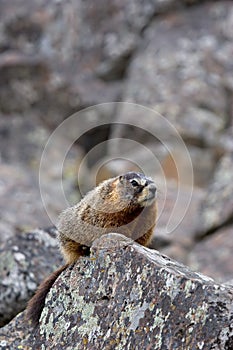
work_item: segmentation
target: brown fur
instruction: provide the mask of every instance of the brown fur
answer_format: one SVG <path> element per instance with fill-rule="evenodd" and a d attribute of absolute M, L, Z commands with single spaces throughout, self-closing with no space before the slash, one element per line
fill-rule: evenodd
<path fill-rule="evenodd" d="M 121 233 L 133 239 L 137 242 L 145 246 L 149 244 L 156 223 L 157 209 L 155 197 L 155 183 L 141 174 L 133 173 L 126 173 L 126 174 L 112 179 L 106 180 L 89 193 L 76 205 L 67 209 L 60 215 L 58 225 L 60 247 L 67 264 L 56 271 L 43 282 L 38 289 L 35 295 L 28 304 L 27 315 L 32 321 L 34 325 L 38 324 L 41 312 L 44 306 L 46 296 L 56 279 L 67 266 L 77 261 L 79 257 L 88 254 L 89 248 L 94 240 L 104 234 L 111 232 Z M 137 185 L 131 183 L 135 178 Z"/>
<path fill-rule="evenodd" d="M 68 265 L 71 264 L 75 263 L 80 256 L 88 255 L 90 249 L 89 248 L 74 241 L 65 237 L 60 236 L 60 242 L 61 248 L 60 248 L 63 255 Z"/>
<path fill-rule="evenodd" d="M 59 276 L 68 266 L 68 264 L 61 267 L 54 272 L 43 281 L 38 288 L 36 293 L 29 302 L 27 308 L 26 317 L 30 320 L 32 325 L 36 327 L 39 322 L 39 319 L 43 309 L 45 303 L 45 299 L 47 295 L 53 284 Z"/>
<path fill-rule="evenodd" d="M 28 304 L 26 313 L 26 317 L 31 323 L 35 328 L 39 324 L 39 320 L 44 306 L 46 297 L 49 291 L 56 280 L 63 271 L 69 266 L 73 263 L 76 262 L 79 257 L 87 255 L 89 252 L 89 248 L 81 245 L 71 240 L 67 240 L 64 244 L 64 248 L 66 253 L 64 255 L 66 256 L 67 263 L 59 268 L 46 278 L 39 286 L 35 294 L 31 299 Z"/>
<path fill-rule="evenodd" d="M 73 240 L 83 245 L 90 246 L 94 240 L 104 234 L 111 232 L 116 232 L 121 233 L 136 240 L 143 235 L 155 225 L 156 215 L 156 200 L 151 205 L 147 206 L 147 202 L 143 202 L 150 192 L 150 188 L 156 186 L 153 182 L 142 175 L 138 175 L 138 181 L 148 181 L 148 186 L 142 186 L 141 192 L 136 193 L 129 180 L 126 178 L 120 181 L 118 177 L 111 179 L 105 181 L 89 193 L 76 205 L 67 209 L 60 215 L 58 223 L 59 236 L 62 252 L 66 254 L 62 241 L 64 238 Z"/>

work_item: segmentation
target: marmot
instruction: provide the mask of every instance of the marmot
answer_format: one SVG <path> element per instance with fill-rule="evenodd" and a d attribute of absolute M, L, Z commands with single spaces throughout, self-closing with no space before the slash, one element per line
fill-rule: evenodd
<path fill-rule="evenodd" d="M 132 172 L 127 173 L 104 181 L 86 195 L 78 204 L 63 211 L 59 217 L 57 226 L 58 232 L 58 238 L 60 245 L 61 251 L 67 264 L 57 270 L 44 281 L 39 287 L 35 295 L 29 302 L 27 309 L 27 316 L 32 322 L 32 324 L 37 325 L 44 306 L 46 295 L 59 275 L 71 264 L 77 261 L 79 257 L 89 254 L 89 248 L 94 240 L 104 234 L 112 232 L 126 235 L 142 245 L 147 246 L 151 239 L 156 222 L 157 211 L 156 198 L 156 185 L 151 179 L 141 174 Z"/>

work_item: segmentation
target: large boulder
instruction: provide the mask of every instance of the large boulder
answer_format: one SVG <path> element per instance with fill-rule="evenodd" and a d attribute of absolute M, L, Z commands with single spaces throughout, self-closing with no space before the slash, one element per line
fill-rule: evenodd
<path fill-rule="evenodd" d="M 125 101 L 141 104 L 153 108 L 165 116 L 176 126 L 183 137 L 191 144 L 214 146 L 218 141 L 218 136 L 229 123 L 231 111 L 232 84 L 231 80 L 232 62 L 230 53 L 233 47 L 233 40 L 231 32 L 233 8 L 231 2 L 223 1 L 221 2 L 210 2 L 181 11 L 174 12 L 161 18 L 155 18 L 145 32 L 143 43 L 135 54 L 130 64 L 124 97 Z M 132 122 L 135 118 L 134 114 L 124 114 L 119 110 L 118 121 Z M 159 125 L 151 123 L 151 118 L 146 118 L 147 114 L 145 110 L 145 125 L 148 125 L 148 130 L 158 130 Z M 135 130 L 123 130 L 129 137 Z"/>
<path fill-rule="evenodd" d="M 140 43 L 141 33 L 149 24 L 154 15 L 162 13 L 179 6 L 179 0 L 169 0 L 165 2 L 150 0 L 144 5 L 138 0 L 126 2 L 122 0 L 100 1 L 71 1 L 64 3 L 59 3 L 55 0 L 48 2 L 44 0 L 22 1 L 1 2 L 0 18 L 1 22 L 0 33 L 0 71 L 1 75 L 0 110 L 6 113 L 22 112 L 33 107 L 36 111 L 40 110 L 41 118 L 54 125 L 73 112 L 78 110 L 82 107 L 102 102 L 116 101 L 120 99 L 125 73 L 133 53 Z"/>
<path fill-rule="evenodd" d="M 119 234 L 108 234 L 95 241 L 93 244 L 90 258 L 82 258 L 73 266 L 67 269 L 57 280 L 48 294 L 38 329 L 33 331 L 24 320 L 24 314 L 20 315 L 11 323 L 1 330 L 0 343 L 5 350 L 20 347 L 30 349 L 123 349 L 218 349 L 231 350 L 233 345 L 232 316 L 233 287 L 218 284 L 208 277 L 191 271 L 186 267 L 152 250 L 145 248 Z"/>
<path fill-rule="evenodd" d="M 222 157 L 218 163 L 215 171 L 209 185 L 206 190 L 206 194 L 202 203 L 199 210 L 200 216 L 199 226 L 197 234 L 199 238 L 203 236 L 208 233 L 210 233 L 223 226 L 231 223 L 233 219 L 233 184 L 232 180 L 233 164 L 233 152 L 229 152 Z"/>
<path fill-rule="evenodd" d="M 119 143 L 116 147 L 122 149 L 122 154 L 126 153 L 122 139 L 135 139 L 140 144 L 157 143 L 162 134 L 167 136 L 166 145 L 175 150 L 177 145 L 169 138 L 168 129 L 163 129 L 162 119 L 169 120 L 183 138 L 190 152 L 194 168 L 195 184 L 204 188 L 211 176 L 216 162 L 223 153 L 232 147 L 232 129 L 229 133 L 228 127 L 232 124 L 232 97 L 233 93 L 231 53 L 233 49 L 232 26 L 233 10 L 232 3 L 228 1 L 214 2 L 208 2 L 153 18 L 143 34 L 143 39 L 138 49 L 133 56 L 128 69 L 128 73 L 122 100 L 130 103 L 117 110 L 116 120 L 119 124 L 113 128 L 112 135 L 119 138 Z M 149 107 L 160 113 L 165 118 L 158 118 L 147 110 L 136 112 L 136 108 L 128 108 L 131 103 Z M 140 147 L 134 147 L 135 153 L 139 152 Z M 225 135 L 227 130 L 228 137 Z"/>
<path fill-rule="evenodd" d="M 62 259 L 57 246 L 57 241 L 55 237 L 56 233 L 55 229 L 51 228 L 46 230 L 36 230 L 26 233 L 18 233 L 1 244 L 0 245 L 0 326 L 2 326 L 11 320 L 16 315 L 25 308 L 28 300 L 34 293 L 40 282 L 50 273 L 55 270 L 58 266 L 62 264 Z"/>
<path fill-rule="evenodd" d="M 233 279 L 233 257 L 232 253 L 233 249 L 233 226 L 229 225 L 222 228 L 216 231 L 212 234 L 206 237 L 197 243 L 191 251 L 188 260 L 187 264 L 197 271 L 200 271 L 205 274 L 212 277 L 217 280 L 221 282 L 226 282 Z"/>

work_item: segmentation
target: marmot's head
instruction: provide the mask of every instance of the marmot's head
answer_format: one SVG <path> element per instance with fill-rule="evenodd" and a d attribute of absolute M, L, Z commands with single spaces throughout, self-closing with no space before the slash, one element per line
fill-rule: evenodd
<path fill-rule="evenodd" d="M 146 207 L 150 205 L 155 201 L 156 197 L 156 186 L 152 179 L 148 178 L 144 174 L 132 172 L 125 173 L 127 174 L 118 176 L 116 180 L 116 185 L 118 190 L 121 194 L 121 197 L 124 198 L 132 204 L 140 205 L 142 207 Z"/>

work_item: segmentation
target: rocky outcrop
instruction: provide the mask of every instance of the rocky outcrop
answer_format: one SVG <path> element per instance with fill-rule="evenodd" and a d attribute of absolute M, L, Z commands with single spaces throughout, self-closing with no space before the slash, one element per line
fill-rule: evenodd
<path fill-rule="evenodd" d="M 198 211 L 199 220 L 197 221 L 196 232 L 196 237 L 197 241 L 195 246 L 191 249 L 186 263 L 193 268 L 218 280 L 225 282 L 233 278 L 233 270 L 232 272 L 233 260 L 232 252 L 233 246 L 233 187 L 232 183 L 233 161 L 233 153 L 230 152 L 223 156 L 217 165 L 216 170 L 210 183 L 206 190 L 202 201 Z"/>
<path fill-rule="evenodd" d="M 32 232 L 24 233 L 19 233 L 0 245 L 0 326 L 2 326 L 11 320 L 18 313 L 24 309 L 28 300 L 34 293 L 39 283 L 50 273 L 63 263 L 57 248 L 57 241 L 55 237 L 56 230 L 51 229 L 49 230 L 36 230 Z"/>
<path fill-rule="evenodd" d="M 101 130 L 93 129 L 78 140 L 80 145 L 74 145 L 64 164 L 63 179 L 64 190 L 70 203 L 77 202 L 79 195 L 76 190 L 77 169 L 82 161 L 83 155 L 97 144 L 111 136 L 120 137 L 119 147 L 122 157 L 130 161 L 120 163 L 119 159 L 113 165 L 105 164 L 107 170 L 101 179 L 129 170 L 133 164 L 143 161 L 143 171 L 154 164 L 137 146 L 129 151 L 124 148 L 123 139 L 132 138 L 153 152 L 164 173 L 167 193 L 159 187 L 158 206 L 161 211 L 152 246 L 171 257 L 221 281 L 233 278 L 232 261 L 233 219 L 232 215 L 233 87 L 232 73 L 233 17 L 232 1 L 166 0 L 138 0 L 84 1 L 78 0 L 65 2 L 38 0 L 1 1 L 0 8 L 0 139 L 0 240 L 1 244 L 0 269 L 0 313 L 4 323 L 25 307 L 26 302 L 40 281 L 60 264 L 55 241 L 52 249 L 43 245 L 50 241 L 47 233 L 16 234 L 39 226 L 48 227 L 50 223 L 40 198 L 38 175 L 41 154 L 52 129 L 72 113 L 96 103 L 118 101 L 141 103 L 159 111 L 176 126 L 185 141 L 191 156 L 194 173 L 194 192 L 190 206 L 184 218 L 169 236 L 165 231 L 177 197 L 177 172 L 174 165 L 179 165 L 184 174 L 185 170 L 179 152 L 174 162 L 165 148 L 150 133 L 124 125 L 117 134 L 112 126 L 112 122 L 136 123 L 140 119 L 149 131 L 160 130 L 162 124 L 151 121 L 147 114 L 121 113 L 120 109 L 107 107 L 87 114 L 77 129 L 67 131 L 47 156 L 46 168 L 43 175 L 47 204 L 55 219 L 64 207 L 59 195 L 60 175 L 57 165 L 61 163 L 61 155 L 71 131 L 77 134 L 94 120 L 100 120 L 111 124 Z M 82 179 L 90 187 L 90 178 L 96 177 L 95 166 L 107 152 L 104 146 L 91 154 L 90 161 Z M 180 189 L 180 198 L 177 209 L 180 213 L 186 205 L 190 189 L 186 185 Z M 157 173 L 152 171 L 153 178 L 158 179 Z"/>
<path fill-rule="evenodd" d="M 233 150 L 231 153 L 227 153 L 220 161 L 217 165 L 213 178 L 210 183 L 206 191 L 205 199 L 203 201 L 200 208 L 200 219 L 198 237 L 202 236 L 209 232 L 213 231 L 222 226 L 233 222 L 233 184 L 232 180 L 233 166 Z"/>
<path fill-rule="evenodd" d="M 110 234 L 102 237 L 94 242 L 90 258 L 82 258 L 72 267 L 67 269 L 55 283 L 47 297 L 46 304 L 41 317 L 39 329 L 33 332 L 23 320 L 23 313 L 1 330 L 0 343 L 4 349 L 8 349 L 20 347 L 28 349 L 92 349 L 96 348 L 109 349 L 208 349 L 217 349 L 228 350 L 232 349 L 233 341 L 232 319 L 233 315 L 233 291 L 232 287 L 215 283 L 212 279 L 200 274 L 192 272 L 186 267 L 154 251 L 147 249 L 120 235 Z"/>
<path fill-rule="evenodd" d="M 33 104 L 43 110 L 44 118 L 54 124 L 81 107 L 103 102 L 116 101 L 120 99 L 123 85 L 123 79 L 133 53 L 140 43 L 141 32 L 147 27 L 154 16 L 184 5 L 190 1 L 169 0 L 165 1 L 147 1 L 145 5 L 138 0 L 127 2 L 122 0 L 106 2 L 102 0 L 97 2 L 77 0 L 59 4 L 56 0 L 49 1 L 24 1 L 20 7 L 18 1 L 2 2 L 0 16 L 1 21 L 0 36 L 0 49 L 1 54 L 0 64 L 1 77 L 0 110 L 8 113 L 30 109 Z M 192 0 L 192 4 L 198 1 Z"/>
<path fill-rule="evenodd" d="M 28 173 L 27 169 L 18 165 L 0 164 L 0 191 L 1 195 L 0 206 L 0 244 L 8 240 L 15 235 L 15 232 L 24 231 L 29 231 L 39 226 L 44 227 L 51 225 L 51 223 L 40 199 L 40 192 L 38 186 L 38 178 Z M 62 209 L 58 204 L 53 210 L 57 215 Z M 50 194 L 52 194 L 52 189 L 55 185 L 50 185 Z"/>
<path fill-rule="evenodd" d="M 184 138 L 189 149 L 193 163 L 195 184 L 203 188 L 208 185 L 218 159 L 227 150 L 232 149 L 232 93 L 233 89 L 232 74 L 232 26 L 233 10 L 231 1 L 166 0 L 128 1 L 75 1 L 63 2 L 39 0 L 1 1 L 0 8 L 0 150 L 1 168 L 7 166 L 10 162 L 9 183 L 18 181 L 13 174 L 21 173 L 29 187 L 25 190 L 24 183 L 16 183 L 21 191 L 34 193 L 35 183 L 29 184 L 33 174 L 38 175 L 40 156 L 51 130 L 72 113 L 93 104 L 116 101 L 130 101 L 152 107 L 160 112 L 176 126 Z M 49 160 L 46 181 L 48 185 L 48 193 L 53 199 L 49 205 L 56 214 L 61 210 L 55 178 L 58 159 L 54 151 Z M 92 130 L 80 143 L 84 150 L 109 137 L 109 127 L 106 132 Z M 118 137 L 133 137 L 148 148 L 148 142 L 155 142 L 137 130 L 124 127 Z M 10 226 L 4 214 L 0 223 L 1 236 L 15 233 L 20 218 L 16 215 Z M 67 184 L 70 189 L 76 180 L 77 171 L 76 156 L 83 153 L 76 148 L 76 155 L 72 157 L 75 170 L 64 172 L 73 179 Z M 40 218 L 36 223 L 25 215 L 24 226 L 32 223 L 34 227 L 45 224 L 46 218 L 37 211 L 35 216 Z M 106 113 L 111 116 L 110 121 L 121 121 L 121 114 L 116 110 Z M 124 122 L 134 123 L 138 116 L 134 114 L 122 117 Z M 152 123 L 143 115 L 144 121 L 151 131 L 161 126 Z M 0 169 L 0 184 L 5 181 L 5 170 Z M 156 147 L 155 151 L 159 161 L 162 154 L 161 147 Z M 104 116 L 95 113 L 90 117 L 102 121 Z M 22 208 L 27 207 L 27 199 L 22 198 Z M 139 155 L 147 164 L 151 162 L 144 155 Z M 12 208 L 11 213 L 15 211 L 14 203 L 15 199 L 11 197 Z M 125 171 L 125 167 L 120 167 L 116 165 L 119 171 Z M 168 170 L 165 174 L 169 177 L 173 171 Z M 58 154 L 63 147 L 61 139 Z M 111 168 L 107 176 L 114 175 Z M 133 156 L 140 154 L 136 148 Z M 170 162 L 165 160 L 167 170 Z M 88 118 L 83 118 L 88 125 Z M 5 196 L 12 196 L 8 191 Z M 123 157 L 129 155 L 122 152 Z"/>
<path fill-rule="evenodd" d="M 233 237 L 233 226 L 231 225 L 222 228 L 218 230 L 213 234 L 206 237 L 197 243 L 195 247 L 191 250 L 187 264 L 197 271 L 201 271 L 202 273 L 207 275 L 211 277 L 220 282 L 226 282 L 233 279 Z"/>
<path fill-rule="evenodd" d="M 179 11 L 174 11 L 160 18 L 154 18 L 143 34 L 143 40 L 139 48 L 133 56 L 129 68 L 123 96 L 124 101 L 140 104 L 151 108 L 160 113 L 175 126 L 185 141 L 191 155 L 194 167 L 195 184 L 199 186 L 207 183 L 212 173 L 216 159 L 230 146 L 226 139 L 219 140 L 232 123 L 232 63 L 228 59 L 233 48 L 233 41 L 229 29 L 232 25 L 233 12 L 232 3 L 227 1 L 207 2 L 199 6 L 195 6 Z M 139 142 L 144 143 L 145 133 L 132 127 L 140 118 L 133 109 L 130 110 L 127 106 L 118 111 L 116 121 L 130 126 L 123 125 L 112 134 L 120 139 L 118 147 L 122 147 L 121 138 L 135 138 Z M 153 135 L 160 135 L 164 133 L 163 124 L 158 122 L 145 111 L 143 120 L 144 128 L 151 131 L 152 135 L 147 135 L 147 139 L 154 144 L 157 140 Z"/>
<path fill-rule="evenodd" d="M 153 108 L 162 114 L 174 124 L 185 139 L 199 145 L 214 145 L 219 140 L 215 137 L 230 123 L 230 111 L 228 89 L 231 89 L 230 79 L 232 66 L 228 59 L 229 53 L 232 49 L 232 36 L 228 30 L 232 24 L 232 4 L 226 1 L 221 2 L 210 2 L 181 11 L 175 11 L 161 19 L 155 18 L 144 33 L 143 44 L 133 57 L 129 70 L 124 97 L 126 101 L 137 103 Z M 119 112 L 119 121 L 127 117 L 127 122 L 135 120 L 133 115 L 123 115 Z M 150 125 L 150 119 L 146 118 L 151 129 L 158 130 L 159 126 L 155 124 Z"/>

